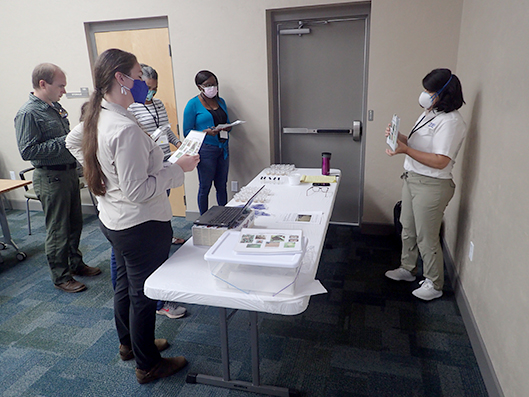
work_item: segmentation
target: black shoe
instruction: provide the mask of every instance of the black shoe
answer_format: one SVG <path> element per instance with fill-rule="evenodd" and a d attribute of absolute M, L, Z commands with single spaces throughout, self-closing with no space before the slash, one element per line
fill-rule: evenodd
<path fill-rule="evenodd" d="M 80 282 L 79 282 L 74 279 L 72 279 L 64 283 L 58 284 L 55 285 L 55 288 L 59 289 L 65 292 L 71 293 L 75 293 L 80 292 L 84 290 L 86 290 L 87 286 Z"/>
<path fill-rule="evenodd" d="M 80 266 L 76 271 L 72 271 L 71 274 L 75 276 L 83 276 L 88 277 L 95 276 L 101 273 L 101 272 L 100 268 L 96 267 L 92 267 L 85 265 Z"/>

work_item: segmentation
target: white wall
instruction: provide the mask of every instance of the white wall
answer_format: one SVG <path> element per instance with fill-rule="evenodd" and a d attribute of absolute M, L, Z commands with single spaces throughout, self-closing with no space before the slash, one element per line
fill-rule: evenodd
<path fill-rule="evenodd" d="M 186 102 L 197 93 L 193 78 L 199 69 L 210 69 L 219 76 L 221 95 L 227 100 L 231 119 L 241 118 L 248 122 L 234 129 L 230 143 L 231 161 L 230 180 L 238 180 L 241 187 L 270 162 L 270 135 L 267 56 L 266 9 L 341 3 L 333 0 L 274 0 L 258 1 L 228 0 L 221 2 L 211 0 L 189 1 L 157 0 L 146 6 L 144 2 L 136 0 L 95 0 L 88 2 L 54 1 L 54 6 L 44 7 L 37 0 L 26 0 L 22 2 L 2 2 L 0 6 L 0 37 L 16 39 L 0 41 L 1 58 L 14 63 L 11 77 L 0 82 L 8 95 L 0 99 L 0 133 L 2 137 L 0 167 L 0 177 L 8 177 L 8 170 L 20 170 L 26 166 L 18 154 L 12 119 L 31 91 L 30 74 L 35 65 L 41 62 L 54 62 L 67 72 L 69 90 L 78 91 L 81 86 L 92 87 L 91 75 L 84 28 L 84 22 L 149 17 L 167 15 L 172 48 L 177 105 L 180 121 Z M 367 140 L 364 211 L 363 222 L 386 223 L 392 220 L 392 208 L 399 195 L 402 159 L 389 159 L 384 153 L 385 145 L 383 135 L 386 123 L 396 111 L 402 116 L 404 127 L 411 126 L 419 111 L 417 100 L 422 76 L 438 65 L 455 67 L 461 6 L 462 0 L 437 1 L 401 0 L 397 3 L 390 0 L 374 0 L 372 7 L 368 108 L 375 110 L 375 120 L 367 124 L 364 132 Z M 196 210 L 197 177 L 195 172 L 186 177 L 186 191 L 189 211 Z M 77 122 L 80 106 L 85 100 L 64 98 L 60 101 L 69 112 L 72 125 Z M 441 51 L 430 46 L 439 30 L 447 25 L 452 28 Z M 428 8 L 443 18 L 433 23 Z M 9 196 L 21 201 L 21 193 L 17 191 Z M 32 8 L 39 12 L 27 13 Z"/>
<path fill-rule="evenodd" d="M 417 102 L 423 76 L 435 67 L 450 67 L 461 78 L 467 103 L 461 111 L 470 127 L 469 135 L 456 164 L 456 194 L 447 211 L 445 234 L 472 311 L 501 384 L 507 396 L 529 395 L 529 381 L 524 372 L 528 368 L 529 342 L 525 335 L 528 328 L 528 223 L 525 203 L 529 188 L 524 176 L 526 146 L 527 70 L 529 26 L 524 19 L 529 14 L 526 0 L 503 2 L 493 0 L 372 0 L 368 93 L 368 109 L 374 109 L 375 117 L 365 128 L 366 148 L 364 210 L 364 223 L 392 223 L 392 206 L 399 199 L 403 158 L 390 158 L 385 155 L 384 129 L 394 112 L 402 117 L 402 131 L 409 131 L 420 111 Z M 266 9 L 344 2 L 336 0 L 223 0 L 154 0 L 147 5 L 139 0 L 94 0 L 83 2 L 59 0 L 44 5 L 36 0 L 0 3 L 0 52 L 5 74 L 1 80 L 0 117 L 0 177 L 9 177 L 8 170 L 19 170 L 25 167 L 16 147 L 13 118 L 31 90 L 30 75 L 35 64 L 46 61 L 58 64 L 67 72 L 69 90 L 78 91 L 81 86 L 92 86 L 83 22 L 168 15 L 172 47 L 177 104 L 180 120 L 186 101 L 197 93 L 193 78 L 198 69 L 209 68 L 219 75 L 221 94 L 228 102 L 231 117 L 248 120 L 232 134 L 230 179 L 244 184 L 270 161 L 266 19 Z M 69 112 L 72 125 L 77 120 L 82 100 L 64 98 L 61 102 Z M 186 187 L 190 210 L 196 209 L 196 178 L 189 177 Z M 474 261 L 470 263 L 467 256 L 469 240 L 475 243 Z M 13 200 L 22 200 L 21 192 L 10 194 Z"/>
<path fill-rule="evenodd" d="M 466 295 L 500 383 L 506 396 L 529 396 L 529 341 L 527 334 L 529 327 L 529 294 L 528 290 L 529 270 L 529 220 L 527 202 L 529 190 L 526 173 L 528 158 L 529 137 L 527 120 L 529 76 L 528 70 L 529 6 L 528 1 L 465 0 L 464 4 L 457 70 L 462 82 L 467 105 L 462 108 L 462 114 L 470 128 L 459 161 L 458 190 L 445 217 L 447 227 L 445 234 Z M 468 257 L 470 240 L 475 245 L 473 262 Z"/>
<path fill-rule="evenodd" d="M 397 1 L 372 1 L 372 21 L 370 43 L 368 91 L 368 109 L 373 109 L 375 117 L 373 122 L 368 122 L 365 169 L 364 212 L 363 221 L 371 223 L 393 223 L 393 206 L 400 197 L 401 181 L 399 177 L 403 171 L 404 156 L 388 157 L 385 153 L 386 145 L 384 137 L 384 131 L 395 112 L 401 117 L 401 132 L 406 134 L 410 131 L 422 110 L 418 104 L 418 97 L 423 88 L 421 83 L 424 76 L 434 68 L 447 67 L 455 72 L 461 17 L 462 0 L 426 1 L 401 0 Z M 441 34 L 442 44 L 438 43 Z"/>

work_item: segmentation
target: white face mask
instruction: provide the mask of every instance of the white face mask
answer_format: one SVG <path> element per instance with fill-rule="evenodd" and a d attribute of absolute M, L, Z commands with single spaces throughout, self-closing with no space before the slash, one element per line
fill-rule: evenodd
<path fill-rule="evenodd" d="M 429 109 L 432 107 L 434 99 L 435 99 L 435 95 L 431 95 L 424 91 L 420 94 L 418 101 L 421 107 L 426 108 L 424 109 Z"/>
<path fill-rule="evenodd" d="M 209 98 L 213 98 L 217 95 L 218 91 L 218 87 L 216 86 L 211 86 L 207 87 L 202 87 L 203 89 L 204 95 Z"/>

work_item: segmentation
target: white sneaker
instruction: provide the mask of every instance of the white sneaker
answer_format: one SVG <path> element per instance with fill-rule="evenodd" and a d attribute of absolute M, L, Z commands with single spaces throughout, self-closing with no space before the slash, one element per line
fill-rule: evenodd
<path fill-rule="evenodd" d="M 170 318 L 174 319 L 183 317 L 186 313 L 187 309 L 183 307 L 174 302 L 164 302 L 164 307 L 163 305 L 162 309 L 156 311 L 156 313 L 161 315 L 165 315 Z"/>
<path fill-rule="evenodd" d="M 415 281 L 416 277 L 411 274 L 411 272 L 403 268 L 399 268 L 385 272 L 385 276 L 393 280 L 398 281 L 406 281 L 411 282 Z"/>
<path fill-rule="evenodd" d="M 439 298 L 443 295 L 443 292 L 435 289 L 433 284 L 431 280 L 427 279 L 418 282 L 422 286 L 411 293 L 417 297 L 423 300 L 429 301 L 434 299 Z"/>

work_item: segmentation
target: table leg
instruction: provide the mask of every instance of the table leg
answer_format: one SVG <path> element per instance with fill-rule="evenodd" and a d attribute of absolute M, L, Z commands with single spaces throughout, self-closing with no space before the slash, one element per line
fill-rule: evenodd
<path fill-rule="evenodd" d="M 196 383 L 238 390 L 241 390 L 273 396 L 285 397 L 298 396 L 299 392 L 286 388 L 264 385 L 260 385 L 259 360 L 258 329 L 258 312 L 250 312 L 250 324 L 252 360 L 252 382 L 239 381 L 230 379 L 228 334 L 226 312 L 226 308 L 219 308 L 220 320 L 221 348 L 223 371 L 223 377 L 217 377 L 194 373 L 188 373 L 186 380 L 187 383 Z"/>
<path fill-rule="evenodd" d="M 0 226 L 2 230 L 4 238 L 4 244 L 9 244 L 13 246 L 17 251 L 17 259 L 21 260 L 26 259 L 27 255 L 19 250 L 19 248 L 13 240 L 11 235 L 3 202 L 0 197 Z M 0 263 L 3 261 L 0 255 Z"/>

